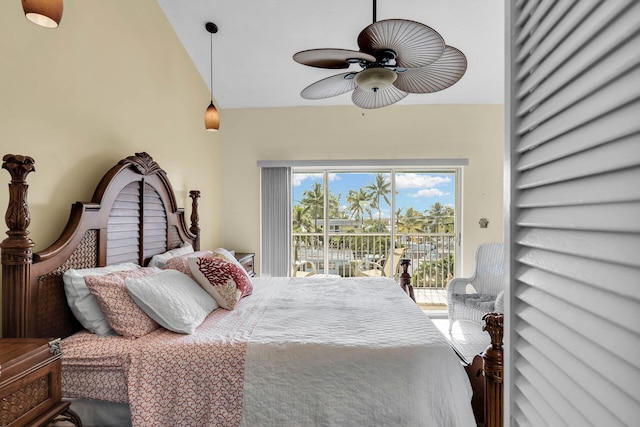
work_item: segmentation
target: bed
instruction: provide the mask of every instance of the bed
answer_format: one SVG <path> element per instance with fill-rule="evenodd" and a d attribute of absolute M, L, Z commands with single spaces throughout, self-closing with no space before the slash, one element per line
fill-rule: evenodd
<path fill-rule="evenodd" d="M 3 166 L 11 175 L 7 215 L 8 237 L 2 243 L 3 337 L 63 337 L 63 395 L 73 401 L 72 408 L 81 408 L 85 421 L 102 407 L 114 418 L 99 423 L 142 425 L 242 425 L 246 426 L 383 425 L 424 425 L 467 426 L 476 424 L 471 407 L 472 386 L 457 356 L 432 323 L 393 280 L 382 278 L 252 278 L 253 293 L 239 300 L 234 310 L 216 309 L 211 312 L 193 334 L 178 334 L 160 327 L 136 339 L 115 336 L 101 337 L 84 330 L 68 306 L 62 278 L 65 272 L 124 263 L 146 266 L 154 256 L 188 245 L 200 252 L 199 191 L 190 191 L 192 202 L 189 227 L 183 209 L 179 208 L 166 172 L 146 153 L 136 153 L 110 168 L 99 183 L 90 202 L 73 204 L 69 220 L 58 240 L 48 248 L 34 254 L 27 230 L 30 221 L 26 177 L 35 170 L 32 157 L 16 155 L 4 155 Z M 478 377 L 476 368 L 466 370 L 470 377 Z M 501 333 L 495 348 L 501 349 Z M 501 367 L 496 371 L 501 383 Z"/>

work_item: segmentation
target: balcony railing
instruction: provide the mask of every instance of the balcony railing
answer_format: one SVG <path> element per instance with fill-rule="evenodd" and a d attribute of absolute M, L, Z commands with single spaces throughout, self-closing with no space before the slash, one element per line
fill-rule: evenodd
<path fill-rule="evenodd" d="M 445 289 L 448 282 L 453 277 L 455 270 L 455 235 L 448 233 L 424 233 L 396 234 L 393 243 L 389 234 L 359 233 L 329 233 L 328 248 L 325 248 L 323 233 L 293 233 L 293 250 L 294 268 L 311 273 L 314 268 L 317 274 L 331 274 L 349 277 L 365 275 L 375 267 L 382 271 L 387 270 L 395 277 L 399 270 L 390 268 L 399 265 L 399 258 L 407 258 L 411 260 L 410 271 L 414 288 L 423 288 L 439 290 Z M 393 264 L 386 265 L 387 261 Z"/>

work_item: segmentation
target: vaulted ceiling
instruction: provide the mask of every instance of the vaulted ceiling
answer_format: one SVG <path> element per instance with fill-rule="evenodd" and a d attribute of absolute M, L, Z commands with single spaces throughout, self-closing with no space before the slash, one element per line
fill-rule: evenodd
<path fill-rule="evenodd" d="M 373 22 L 373 4 L 371 0 L 327 0 L 323 1 L 301 0 L 157 0 L 181 42 L 208 86 L 210 81 L 211 39 L 204 26 L 208 22 L 216 23 L 219 30 L 213 37 L 213 96 L 220 109 L 332 105 L 352 105 L 350 92 L 324 100 L 306 100 L 300 97 L 300 91 L 313 82 L 346 71 L 313 68 L 296 63 L 291 57 L 298 51 L 317 48 L 338 48 L 358 50 L 357 39 L 359 32 Z M 468 62 L 467 71 L 460 81 L 450 88 L 431 94 L 410 94 L 397 105 L 428 104 L 503 104 L 504 86 L 504 2 L 500 0 L 378 0 L 377 5 L 377 20 L 390 19 L 405 19 L 420 22 L 436 30 L 444 39 L 446 44 L 456 47 L 464 53 Z M 354 71 L 360 70 L 357 65 L 351 65 Z"/>

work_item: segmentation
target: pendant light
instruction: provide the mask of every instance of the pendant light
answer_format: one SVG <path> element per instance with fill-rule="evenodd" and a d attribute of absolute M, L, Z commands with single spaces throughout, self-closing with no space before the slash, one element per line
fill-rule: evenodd
<path fill-rule="evenodd" d="M 62 18 L 63 6 L 63 0 L 22 0 L 22 5 L 26 18 L 38 25 L 48 28 L 57 28 Z"/>
<path fill-rule="evenodd" d="M 206 30 L 210 33 L 210 47 L 211 53 L 210 70 L 210 84 L 211 100 L 209 105 L 206 110 L 205 115 L 205 126 L 207 131 L 218 131 L 220 123 L 219 113 L 213 103 L 212 87 L 213 73 L 213 58 L 212 39 L 212 35 L 218 31 L 217 27 L 214 23 L 208 22 L 205 26 Z"/>

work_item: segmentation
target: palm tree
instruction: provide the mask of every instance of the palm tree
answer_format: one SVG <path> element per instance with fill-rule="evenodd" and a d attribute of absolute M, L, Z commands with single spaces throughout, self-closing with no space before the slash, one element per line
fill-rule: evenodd
<path fill-rule="evenodd" d="M 398 208 L 396 212 L 395 211 L 395 216 L 396 232 L 399 232 L 400 228 L 401 221 L 402 215 L 401 216 L 402 210 L 402 208 Z"/>
<path fill-rule="evenodd" d="M 363 188 L 360 188 L 359 191 L 349 190 L 349 194 L 347 198 L 349 205 L 347 209 L 351 212 L 351 217 L 362 224 L 362 221 L 364 217 L 364 213 L 368 211 L 370 212 L 369 208 L 371 199 L 369 194 L 365 192 Z"/>
<path fill-rule="evenodd" d="M 329 195 L 329 218 L 335 218 L 337 219 L 342 218 L 346 218 L 347 216 L 340 208 L 340 202 L 342 194 L 341 193 L 336 196 L 330 192 Z"/>
<path fill-rule="evenodd" d="M 439 202 L 435 202 L 429 210 L 425 211 L 429 223 L 432 227 L 432 232 L 439 233 L 444 228 L 443 226 L 451 222 L 453 215 L 453 210 L 449 207 L 444 206 Z"/>
<path fill-rule="evenodd" d="M 321 183 L 315 183 L 312 189 L 304 191 L 302 197 L 301 204 L 308 208 L 310 216 L 314 219 L 314 232 L 319 232 L 318 227 L 317 220 L 323 218 L 324 212 L 324 192 Z"/>
<path fill-rule="evenodd" d="M 388 182 L 386 174 L 381 173 L 377 173 L 375 177 L 375 183 L 363 187 L 367 190 L 369 190 L 369 194 L 372 199 L 372 207 L 378 210 L 378 221 L 381 221 L 381 207 L 380 203 L 382 198 L 389 206 L 391 203 L 389 199 L 390 187 L 390 182 Z"/>
<path fill-rule="evenodd" d="M 303 233 L 307 232 L 311 229 L 313 225 L 311 220 L 308 214 L 309 210 L 308 206 L 295 205 L 293 210 L 292 219 L 292 231 L 296 233 Z"/>
<path fill-rule="evenodd" d="M 423 214 L 409 206 L 405 214 L 402 218 L 398 218 L 398 232 L 404 232 L 410 234 L 414 232 L 422 232 L 425 225 L 425 218 Z"/>

